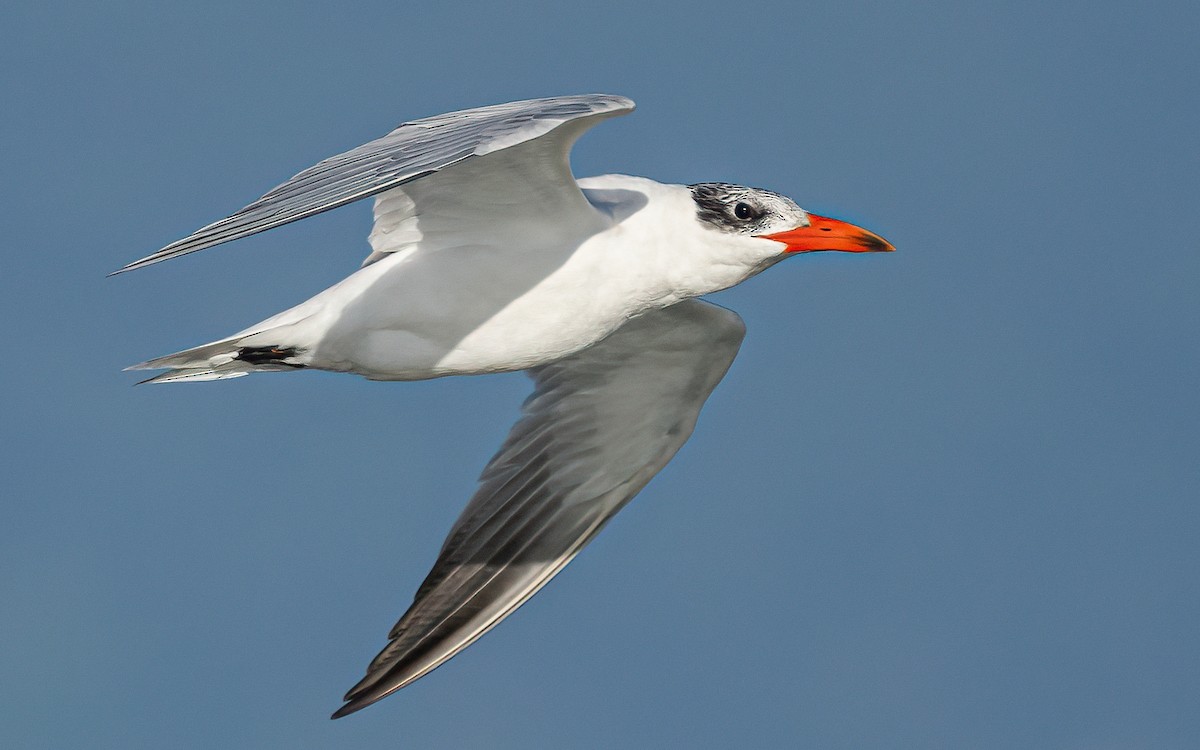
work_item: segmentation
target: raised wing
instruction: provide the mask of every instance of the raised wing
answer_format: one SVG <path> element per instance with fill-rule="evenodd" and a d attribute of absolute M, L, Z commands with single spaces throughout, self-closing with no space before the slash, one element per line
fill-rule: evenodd
<path fill-rule="evenodd" d="M 570 176 L 567 154 L 572 143 L 583 131 L 600 120 L 632 111 L 634 102 L 621 96 L 597 94 L 528 100 L 465 110 L 407 122 L 383 137 L 323 161 L 303 171 L 243 209 L 120 269 L 121 273 L 277 227 L 423 178 L 458 164 L 464 164 L 554 134 L 547 145 L 529 155 L 546 157 L 551 163 L 517 177 L 536 175 L 552 180 L 554 189 L 570 188 L 566 200 L 585 203 L 576 186 Z M 499 178 L 500 185 L 511 181 Z M 510 162 L 497 168 L 512 167 Z"/>
<path fill-rule="evenodd" d="M 481 475 L 481 485 L 453 527 L 430 574 L 418 590 L 414 602 L 389 634 L 390 644 L 370 663 L 366 676 L 348 692 L 334 719 L 352 713 L 411 683 L 457 654 L 510 614 L 557 574 L 646 483 L 667 463 L 690 436 L 703 403 L 730 367 L 745 330 L 736 313 L 693 299 L 637 317 L 594 346 L 562 360 L 530 371 L 536 388 L 523 406 L 523 415 Z"/>

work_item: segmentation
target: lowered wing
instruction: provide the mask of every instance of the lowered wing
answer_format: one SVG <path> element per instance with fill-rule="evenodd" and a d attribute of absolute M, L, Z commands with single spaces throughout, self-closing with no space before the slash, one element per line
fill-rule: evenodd
<path fill-rule="evenodd" d="M 530 370 L 536 389 L 524 404 L 523 415 L 482 474 L 479 488 L 453 527 L 429 575 L 416 594 L 414 602 L 389 634 L 390 644 L 370 663 L 366 676 L 345 695 L 346 704 L 333 715 L 335 719 L 368 706 L 438 667 L 500 622 L 556 575 L 647 482 L 667 463 L 690 436 L 703 403 L 730 367 L 745 330 L 736 313 L 693 299 L 634 318 L 596 345 L 552 364 Z"/>

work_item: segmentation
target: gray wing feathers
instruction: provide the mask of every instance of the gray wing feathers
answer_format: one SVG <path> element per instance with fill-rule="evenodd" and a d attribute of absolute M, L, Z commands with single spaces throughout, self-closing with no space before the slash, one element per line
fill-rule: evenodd
<path fill-rule="evenodd" d="M 708 303 L 689 301 L 637 317 L 596 345 L 563 360 L 531 371 L 536 389 L 523 406 L 523 415 L 483 472 L 479 488 L 449 534 L 435 564 L 411 606 L 389 634 L 390 644 L 371 662 L 366 675 L 345 697 L 346 703 L 333 718 L 355 712 L 426 674 L 473 642 L 529 598 L 570 561 L 633 496 L 670 460 L 690 435 L 702 405 L 729 368 L 745 330 L 738 315 Z"/>
<path fill-rule="evenodd" d="M 120 269 L 120 273 L 238 239 L 323 212 L 421 178 L 472 157 L 485 155 L 544 135 L 564 123 L 585 118 L 601 119 L 633 110 L 633 101 L 620 96 L 596 94 L 529 100 L 460 111 L 404 123 L 385 136 L 325 160 L 301 172 L 241 210 Z"/>

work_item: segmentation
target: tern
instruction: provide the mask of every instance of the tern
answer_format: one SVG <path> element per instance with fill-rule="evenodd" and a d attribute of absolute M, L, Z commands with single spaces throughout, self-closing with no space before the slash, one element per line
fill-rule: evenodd
<path fill-rule="evenodd" d="M 353 713 L 424 676 L 486 633 L 543 587 L 660 471 L 691 435 L 701 407 L 731 365 L 746 331 L 738 314 L 696 298 L 737 284 L 793 254 L 821 251 L 872 252 L 894 249 L 882 237 L 848 223 L 808 213 L 789 198 L 767 190 L 717 182 L 678 186 L 620 174 L 575 180 L 569 165 L 570 148 L 583 132 L 602 120 L 632 112 L 635 103 L 621 96 L 596 94 L 527 100 L 466 110 L 405 122 L 386 135 L 304 170 L 243 209 L 118 270 L 124 272 L 248 236 L 374 195 L 372 251 L 353 274 L 306 301 L 224 339 L 129 367 L 167 370 L 145 382 L 208 381 L 260 372 L 318 369 L 398 381 L 525 370 L 535 385 L 507 439 L 482 472 L 479 487 L 450 531 L 431 570 L 361 681 L 349 690 L 333 719 Z"/>

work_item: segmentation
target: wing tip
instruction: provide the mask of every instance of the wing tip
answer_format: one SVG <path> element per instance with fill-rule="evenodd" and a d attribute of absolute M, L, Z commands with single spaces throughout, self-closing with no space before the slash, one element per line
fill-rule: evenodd
<path fill-rule="evenodd" d="M 334 720 L 344 717 L 370 706 L 395 692 L 409 683 L 403 682 L 383 688 L 377 682 L 373 683 L 369 680 L 370 675 L 351 689 L 343 698 L 344 704 L 333 713 L 330 718 Z"/>
<path fill-rule="evenodd" d="M 582 96 L 595 102 L 602 102 L 602 106 L 595 107 L 594 114 L 608 113 L 612 116 L 621 116 L 633 112 L 636 108 L 636 103 L 631 99 L 622 95 L 601 93 Z"/>
<path fill-rule="evenodd" d="M 356 702 L 352 701 L 346 703 L 331 714 L 330 719 L 335 720 L 343 718 L 364 708 L 370 704 L 364 703 L 360 704 Z"/>
<path fill-rule="evenodd" d="M 109 278 L 126 273 L 156 262 L 158 260 L 152 260 L 154 256 L 148 256 L 132 262 L 131 262 L 109 273 L 104 277 Z"/>
<path fill-rule="evenodd" d="M 169 246 L 168 247 L 129 263 L 116 270 L 106 274 L 106 278 L 108 278 L 122 274 L 161 262 L 170 258 L 175 257 L 176 253 L 168 252 Z"/>
<path fill-rule="evenodd" d="M 636 108 L 636 103 L 631 98 L 621 95 L 615 94 L 599 93 L 592 95 L 606 100 L 617 108 L 632 110 Z"/>

